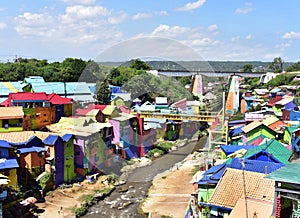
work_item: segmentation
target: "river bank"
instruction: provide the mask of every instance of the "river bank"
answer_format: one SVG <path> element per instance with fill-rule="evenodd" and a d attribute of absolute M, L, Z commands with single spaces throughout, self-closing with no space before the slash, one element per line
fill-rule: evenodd
<path fill-rule="evenodd" d="M 138 214 L 140 203 L 146 196 L 148 191 L 152 184 L 152 180 L 158 175 L 172 169 L 177 169 L 177 163 L 182 161 L 188 155 L 197 147 L 197 140 L 193 139 L 188 141 L 182 141 L 182 143 L 177 146 L 177 149 L 152 161 L 146 158 L 139 159 L 136 166 L 132 166 L 132 168 L 128 169 L 120 176 L 119 180 L 120 184 L 115 184 L 115 190 L 103 200 L 96 203 L 89 208 L 87 213 L 84 217 L 94 218 L 95 217 L 145 217 L 145 214 Z M 52 217 L 52 218 L 59 217 L 76 217 L 72 211 L 73 208 L 82 206 L 82 195 L 90 195 L 95 194 L 95 190 L 105 189 L 105 188 L 110 187 L 105 176 L 100 176 L 95 184 L 89 184 L 85 182 L 71 189 L 57 190 L 47 195 L 45 203 L 38 203 L 37 205 L 41 212 L 36 216 L 41 218 Z M 186 169 L 183 175 L 176 175 L 176 171 L 173 176 L 166 176 L 170 178 L 174 177 L 183 178 L 187 174 L 190 169 Z M 177 173 L 186 168 L 182 165 Z M 191 189 L 192 185 L 188 185 L 189 189 Z M 177 180 L 173 179 L 174 185 Z"/>

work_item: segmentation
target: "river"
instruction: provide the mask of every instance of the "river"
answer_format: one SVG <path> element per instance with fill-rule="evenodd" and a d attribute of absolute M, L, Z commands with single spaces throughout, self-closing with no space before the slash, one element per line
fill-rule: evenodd
<path fill-rule="evenodd" d="M 117 188 L 112 194 L 96 204 L 90 208 L 87 214 L 82 217 L 89 218 L 124 218 L 134 218 L 142 218 L 146 216 L 138 214 L 138 210 L 140 201 L 144 199 L 151 185 L 153 179 L 156 175 L 165 171 L 173 167 L 177 163 L 181 161 L 188 155 L 192 152 L 196 145 L 197 141 L 190 141 L 185 145 L 161 157 L 154 160 L 150 165 L 143 167 L 137 168 L 132 172 L 128 176 L 126 184 L 117 187 Z M 123 193 L 117 191 L 122 189 L 129 190 Z M 204 144 L 199 146 L 204 147 Z"/>

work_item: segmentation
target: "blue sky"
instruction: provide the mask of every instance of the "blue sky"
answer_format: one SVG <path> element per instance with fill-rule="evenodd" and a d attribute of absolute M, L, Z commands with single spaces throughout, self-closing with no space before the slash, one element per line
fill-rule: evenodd
<path fill-rule="evenodd" d="M 294 61 L 300 61 L 300 12 L 299 14 L 300 0 L 285 1 L 281 0 L 268 1 L 256 0 L 251 1 L 233 0 L 143 0 L 128 0 L 124 1 L 107 0 L 13 0 L 0 2 L 0 61 L 12 60 L 15 56 L 27 58 L 47 59 L 51 61 L 61 61 L 67 57 L 73 57 L 85 59 L 93 59 L 105 51 L 128 40 L 144 37 L 154 37 L 173 40 L 196 52 L 204 60 L 272 61 L 276 57 L 281 57 L 285 62 Z M 125 50 L 120 49 L 113 54 L 117 61 L 120 51 L 131 53 L 127 46 Z M 176 59 L 194 59 L 184 53 Z M 159 51 L 158 47 L 153 44 L 152 49 Z M 143 44 L 138 46 L 143 50 Z"/>

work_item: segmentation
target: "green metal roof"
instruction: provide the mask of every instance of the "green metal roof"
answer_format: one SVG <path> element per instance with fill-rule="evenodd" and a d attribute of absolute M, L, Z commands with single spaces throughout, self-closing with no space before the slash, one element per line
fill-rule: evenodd
<path fill-rule="evenodd" d="M 287 164 L 290 162 L 288 161 L 291 155 L 292 154 L 290 150 L 289 150 L 282 144 L 275 139 L 272 139 L 262 144 L 261 145 L 247 151 L 244 157 L 246 158 L 250 157 L 255 154 L 260 152 L 260 151 L 264 150 L 269 153 L 273 155 L 274 159 L 275 158 L 282 163 Z"/>
<path fill-rule="evenodd" d="M 246 144 L 250 144 L 256 140 L 261 137 L 262 138 L 266 138 L 268 137 L 263 134 L 261 134 L 248 141 L 247 142 Z"/>
<path fill-rule="evenodd" d="M 292 132 L 298 128 L 299 127 L 295 126 L 289 126 L 291 127 L 287 127 L 288 132 L 291 134 L 294 133 Z"/>
<path fill-rule="evenodd" d="M 296 184 L 300 184 L 300 176 L 299 172 L 300 166 L 300 161 L 299 159 L 295 161 L 291 163 L 290 163 L 283 167 L 273 172 L 264 178 L 271 179 L 277 181 L 292 183 Z"/>

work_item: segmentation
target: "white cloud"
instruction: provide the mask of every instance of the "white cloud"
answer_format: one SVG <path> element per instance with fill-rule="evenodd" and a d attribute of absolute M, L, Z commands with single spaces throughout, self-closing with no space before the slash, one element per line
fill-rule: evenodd
<path fill-rule="evenodd" d="M 186 27 L 176 26 L 172 26 L 161 24 L 155 29 L 154 30 L 151 35 L 158 36 L 171 37 L 175 37 L 180 35 L 185 34 L 190 31 L 190 28 Z"/>
<path fill-rule="evenodd" d="M 281 37 L 284 39 L 285 39 L 300 38 L 300 32 L 295 32 L 291 31 L 291 32 L 286 33 Z"/>
<path fill-rule="evenodd" d="M 235 10 L 235 13 L 240 14 L 247 14 L 254 11 L 255 9 L 252 5 L 252 3 L 250 2 L 246 2 L 248 3 L 245 3 L 244 7 L 238 8 Z"/>
<path fill-rule="evenodd" d="M 7 24 L 3 22 L 0 22 L 0 30 L 6 28 Z"/>
<path fill-rule="evenodd" d="M 119 16 L 117 16 L 109 17 L 108 20 L 109 23 L 112 24 L 117 24 L 121 23 L 127 18 L 127 14 L 123 12 L 122 14 L 121 12 Z"/>
<path fill-rule="evenodd" d="M 184 5 L 183 7 L 175 9 L 178 11 L 187 11 L 194 10 L 201 7 L 206 1 L 207 0 L 199 0 L 195 2 L 190 2 Z"/>
<path fill-rule="evenodd" d="M 206 38 L 208 37 L 194 40 L 191 41 L 191 45 L 194 46 L 208 46 L 214 44 L 218 44 L 219 42 L 220 41 L 216 41 L 210 38 Z M 187 44 L 188 46 L 188 43 Z"/>
<path fill-rule="evenodd" d="M 50 36 L 52 35 L 54 31 L 52 27 L 53 26 L 55 22 L 53 17 L 47 14 L 40 14 L 34 13 L 26 12 L 21 15 L 20 15 L 14 19 L 18 23 L 15 27 L 15 29 L 20 35 L 25 36 L 35 35 L 38 36 Z"/>
<path fill-rule="evenodd" d="M 219 27 L 215 24 L 212 25 L 211 24 L 208 28 L 208 31 L 212 32 L 213 31 L 217 30 L 218 28 Z"/>
<path fill-rule="evenodd" d="M 235 36 L 231 38 L 232 43 L 233 42 L 237 42 L 236 41 L 240 40 L 241 37 L 239 36 Z"/>
<path fill-rule="evenodd" d="M 74 22 L 72 21 L 77 20 L 93 18 L 101 16 L 105 16 L 109 15 L 109 11 L 105 8 L 101 6 L 92 6 L 74 5 L 76 6 L 72 6 L 66 7 L 65 12 L 65 14 L 61 16 L 63 22 Z"/>
<path fill-rule="evenodd" d="M 95 0 L 61 0 L 64 2 L 68 4 L 76 4 L 89 5 L 93 4 L 97 1 Z"/>
<path fill-rule="evenodd" d="M 245 38 L 248 40 L 252 39 L 254 37 L 250 34 L 248 34 Z"/>
<path fill-rule="evenodd" d="M 159 14 L 157 15 L 162 16 L 168 16 L 169 15 L 167 11 L 161 11 L 157 13 Z"/>
<path fill-rule="evenodd" d="M 134 20 L 136 20 L 148 18 L 149 18 L 153 16 L 149 13 L 139 13 L 135 14 L 132 18 Z"/>

